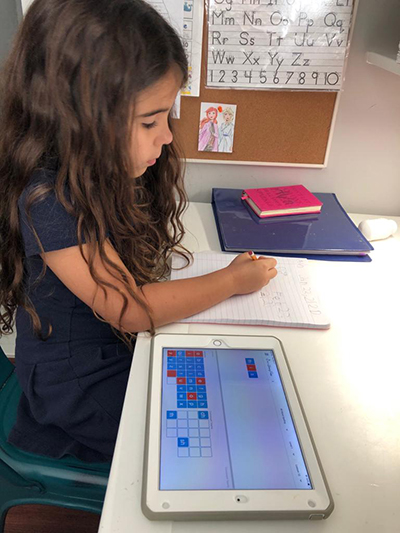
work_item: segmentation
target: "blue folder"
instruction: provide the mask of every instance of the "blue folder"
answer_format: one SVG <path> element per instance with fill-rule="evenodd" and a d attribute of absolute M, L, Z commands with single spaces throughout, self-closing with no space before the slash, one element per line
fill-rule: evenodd
<path fill-rule="evenodd" d="M 330 260 L 371 262 L 367 253 L 374 249 L 351 220 L 333 193 L 313 193 L 323 204 L 320 214 L 308 214 L 275 217 L 263 219 L 259 218 L 246 203 L 241 200 L 242 189 L 212 188 L 212 205 L 222 251 L 237 252 L 252 250 L 259 254 L 267 254 Z"/>

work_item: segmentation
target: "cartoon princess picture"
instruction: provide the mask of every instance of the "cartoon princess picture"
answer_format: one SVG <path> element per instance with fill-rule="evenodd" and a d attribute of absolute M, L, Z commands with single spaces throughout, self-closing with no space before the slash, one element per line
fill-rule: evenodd
<path fill-rule="evenodd" d="M 218 110 L 214 107 L 209 107 L 205 113 L 206 117 L 201 120 L 200 125 L 198 148 L 199 151 L 218 152 L 218 126 L 217 122 Z"/>
<path fill-rule="evenodd" d="M 226 107 L 222 113 L 222 124 L 219 129 L 218 150 L 220 152 L 225 152 L 232 153 L 234 130 L 234 125 L 233 121 L 234 117 L 234 110 L 230 107 Z"/>

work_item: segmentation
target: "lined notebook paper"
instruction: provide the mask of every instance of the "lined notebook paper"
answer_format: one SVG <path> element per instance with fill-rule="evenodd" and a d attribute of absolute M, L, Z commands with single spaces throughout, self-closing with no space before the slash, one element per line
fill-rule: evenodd
<path fill-rule="evenodd" d="M 234 296 L 207 310 L 183 320 L 181 322 L 204 323 L 241 324 L 327 329 L 330 325 L 329 321 L 321 306 L 318 296 L 311 283 L 308 268 L 308 259 L 296 258 L 276 257 L 278 274 L 267 286 L 252 294 Z M 173 254 L 171 280 L 184 279 L 199 276 L 224 268 L 232 261 L 236 254 L 225 254 L 209 252 L 193 254 L 194 261 L 191 265 L 180 270 L 173 270 L 185 266 L 185 262 L 180 256 Z"/>

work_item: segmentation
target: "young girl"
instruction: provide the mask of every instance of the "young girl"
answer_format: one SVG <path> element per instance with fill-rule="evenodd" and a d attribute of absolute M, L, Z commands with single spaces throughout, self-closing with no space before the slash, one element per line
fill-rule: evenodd
<path fill-rule="evenodd" d="M 245 294 L 260 288 L 276 275 L 274 259 L 252 261 L 248 254 L 239 255 L 226 269 L 190 280 L 160 282 L 168 273 L 167 260 L 173 250 L 186 254 L 179 246 L 184 232 L 180 218 L 186 202 L 180 163 L 170 128 L 170 114 L 177 92 L 187 78 L 187 64 L 180 38 L 154 9 L 141 0 L 35 0 L 25 17 L 5 69 L 0 140 L 0 321 L 3 334 L 12 333 L 16 318 L 16 372 L 23 391 L 15 424 L 8 441 L 25 450 L 58 458 L 69 455 L 88 461 L 109 461 L 112 457 L 132 356 L 135 334 L 190 316 L 237 294 Z"/>
<path fill-rule="evenodd" d="M 208 151 L 214 152 L 218 151 L 218 126 L 217 121 L 218 111 L 215 107 L 211 107 L 206 110 L 206 117 L 201 120 L 200 125 L 199 138 L 198 147 L 199 151 Z"/>

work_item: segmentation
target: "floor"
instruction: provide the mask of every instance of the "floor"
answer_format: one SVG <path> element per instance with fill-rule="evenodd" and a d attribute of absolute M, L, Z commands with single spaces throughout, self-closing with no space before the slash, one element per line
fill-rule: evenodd
<path fill-rule="evenodd" d="M 22 505 L 10 509 L 6 518 L 4 533 L 97 533 L 99 528 L 100 516 L 95 514 L 82 511 L 72 510 L 62 508 L 43 505 Z"/>

